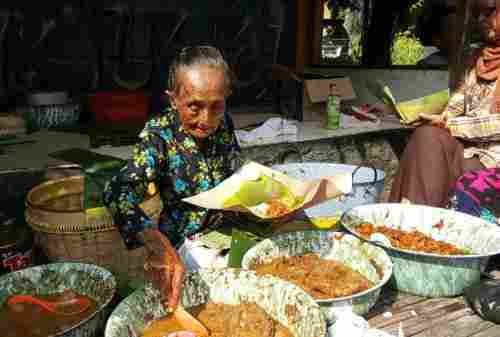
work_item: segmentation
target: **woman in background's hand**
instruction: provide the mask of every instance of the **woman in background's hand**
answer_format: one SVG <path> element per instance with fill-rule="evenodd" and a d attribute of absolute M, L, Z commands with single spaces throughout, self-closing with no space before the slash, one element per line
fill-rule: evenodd
<path fill-rule="evenodd" d="M 435 115 L 421 113 L 419 116 L 424 120 L 428 122 L 433 126 L 442 128 L 446 128 L 446 123 L 447 119 L 446 115 L 443 114 Z"/>

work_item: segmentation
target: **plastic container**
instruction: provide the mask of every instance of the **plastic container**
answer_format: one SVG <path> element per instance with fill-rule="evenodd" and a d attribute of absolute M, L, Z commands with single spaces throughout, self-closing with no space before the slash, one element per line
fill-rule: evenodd
<path fill-rule="evenodd" d="M 143 123 L 147 121 L 150 108 L 150 96 L 143 91 L 112 90 L 114 91 L 104 91 L 93 94 L 88 97 L 88 109 L 93 115 L 95 122 L 99 125 L 106 125 L 119 123 L 122 124 Z"/>
<path fill-rule="evenodd" d="M 327 119 L 326 128 L 333 130 L 340 128 L 340 111 L 341 99 L 337 92 L 336 88 L 334 84 L 330 84 L 330 90 L 327 102 Z"/>
<path fill-rule="evenodd" d="M 28 227 L 24 225 L 19 225 L 12 223 L 0 224 L 0 275 L 12 272 L 33 266 L 33 241 L 31 233 Z"/>
<path fill-rule="evenodd" d="M 301 180 L 311 180 L 316 179 L 322 176 L 331 176 L 348 172 L 352 174 L 353 178 L 352 192 L 338 200 L 333 199 L 304 210 L 308 217 L 329 217 L 338 216 L 350 208 L 362 205 L 377 203 L 380 195 L 384 191 L 385 171 L 370 167 L 331 163 L 311 162 L 305 162 L 303 163 L 290 163 L 272 166 L 272 168 L 288 175 L 293 178 Z"/>

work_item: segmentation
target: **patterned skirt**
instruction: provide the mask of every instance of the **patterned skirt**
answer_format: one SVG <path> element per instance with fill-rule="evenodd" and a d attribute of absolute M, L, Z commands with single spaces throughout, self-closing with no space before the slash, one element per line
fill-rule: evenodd
<path fill-rule="evenodd" d="M 451 192 L 449 208 L 458 211 L 482 218 L 493 223 L 499 223 L 498 219 L 500 216 L 500 168 L 490 168 L 479 170 L 466 172 L 458 179 Z"/>

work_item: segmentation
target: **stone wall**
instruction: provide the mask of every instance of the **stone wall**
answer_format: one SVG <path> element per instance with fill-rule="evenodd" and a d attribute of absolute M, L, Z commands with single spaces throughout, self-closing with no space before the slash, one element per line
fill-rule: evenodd
<path fill-rule="evenodd" d="M 290 143 L 276 144 L 265 146 L 256 146 L 243 149 L 243 157 L 247 160 L 252 160 L 267 165 L 296 162 L 319 162 L 342 163 L 352 165 L 372 166 L 378 169 L 383 170 L 386 175 L 384 192 L 379 199 L 385 201 L 399 164 L 399 157 L 402 149 L 406 143 L 409 133 L 402 134 L 394 134 L 380 133 L 378 134 L 369 134 L 315 141 L 311 141 L 300 143 Z"/>

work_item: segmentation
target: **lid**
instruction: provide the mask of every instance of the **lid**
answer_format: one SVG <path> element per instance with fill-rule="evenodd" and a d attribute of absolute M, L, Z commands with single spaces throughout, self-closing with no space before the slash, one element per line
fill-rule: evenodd
<path fill-rule="evenodd" d="M 10 219 L 0 224 L 0 248 L 7 248 L 25 240 L 29 237 L 30 233 L 28 227 L 24 225 L 15 224 L 14 221 L 16 219 Z"/>

